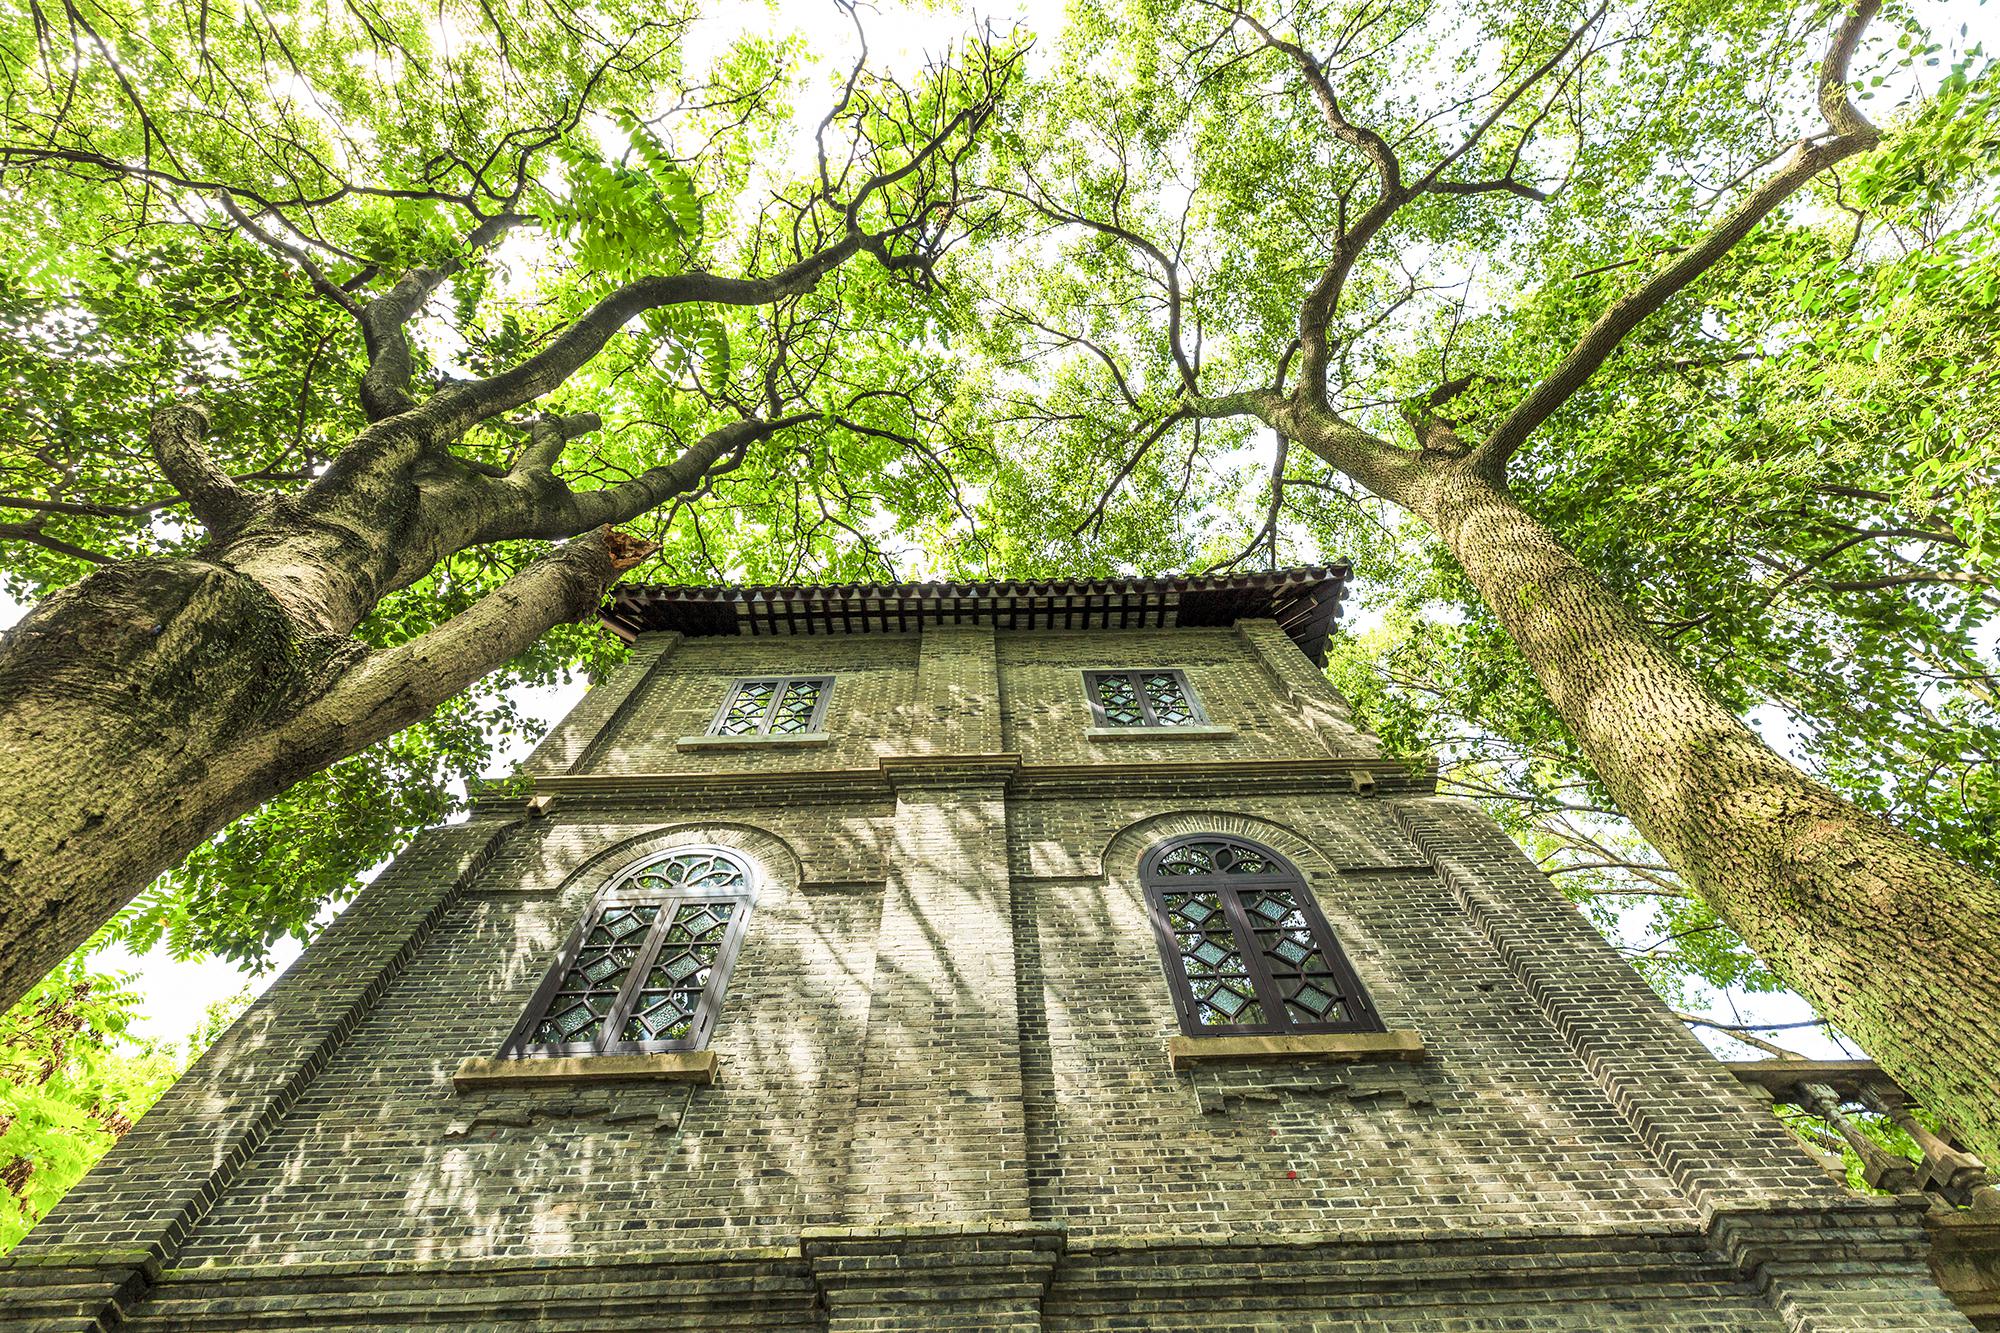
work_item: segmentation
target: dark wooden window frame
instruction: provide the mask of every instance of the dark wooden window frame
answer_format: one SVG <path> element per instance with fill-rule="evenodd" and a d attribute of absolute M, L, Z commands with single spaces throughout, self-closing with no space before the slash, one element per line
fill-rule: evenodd
<path fill-rule="evenodd" d="M 1198 833 L 1170 839 L 1150 849 L 1141 860 L 1141 884 L 1164 970 L 1183 1034 L 1194 1036 L 1272 1035 L 1385 1031 L 1383 1023 L 1301 873 L 1275 851 L 1250 839 L 1219 833 Z M 1203 1024 L 1163 895 L 1197 889 L 1216 891 L 1263 1012 L 1283 1016 L 1286 1021 L 1219 1025 Z M 1238 890 L 1281 886 L 1292 892 L 1351 1017 L 1341 1022 L 1291 1021 L 1278 984 L 1259 947 Z M 1251 848 L 1276 868 L 1273 873 L 1254 875 L 1180 875 L 1159 873 L 1160 860 L 1180 846 L 1204 842 L 1228 842 Z"/>
<path fill-rule="evenodd" d="M 1130 730 L 1169 729 L 1185 726 L 1208 725 L 1209 718 L 1185 671 L 1177 668 L 1089 669 L 1082 671 L 1083 686 L 1095 726 Z M 1159 721 L 1143 687 L 1142 678 L 1148 675 L 1171 675 L 1175 677 L 1192 715 L 1188 723 L 1164 723 Z M 1110 719 L 1104 709 L 1097 687 L 1098 679 L 1120 675 L 1129 681 L 1144 720 L 1137 724 L 1121 724 Z"/>
<path fill-rule="evenodd" d="M 499 1053 L 502 1057 L 527 1059 L 694 1051 L 703 1049 L 718 1017 L 755 899 L 756 872 L 752 861 L 729 849 L 710 846 L 664 848 L 626 866 L 609 881 L 572 932 Z M 679 906 L 724 902 L 736 904 L 687 1037 L 661 1041 L 625 1041 L 617 1037 L 630 1012 Z M 603 1023 L 603 1037 L 590 1043 L 536 1044 L 531 1038 L 583 948 L 590 931 L 608 909 L 655 904 L 666 908 L 651 925 Z M 667 857 L 689 852 L 720 855 L 742 868 L 746 887 L 739 891 L 637 889 L 629 882 Z"/>
<path fill-rule="evenodd" d="M 813 713 L 804 733 L 774 733 L 780 738 L 790 735 L 814 734 L 822 731 L 836 682 L 832 673 L 810 673 L 789 676 L 747 676 L 732 680 L 712 720 L 707 734 L 713 736 L 769 737 L 775 734 L 769 731 L 777 709 L 791 685 L 811 681 L 820 688 Z M 755 731 L 731 733 L 722 729 L 739 694 L 745 687 L 766 683 L 775 685 L 771 701 L 766 707 Z"/>

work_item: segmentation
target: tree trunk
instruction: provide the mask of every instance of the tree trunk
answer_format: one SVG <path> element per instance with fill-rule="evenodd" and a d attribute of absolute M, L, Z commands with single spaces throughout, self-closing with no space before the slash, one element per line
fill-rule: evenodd
<path fill-rule="evenodd" d="M 1421 467 L 1397 497 L 1436 529 L 1503 624 L 1621 809 L 1782 980 L 1870 1052 L 1889 1073 L 1946 1120 L 1971 1150 L 2000 1166 L 2000 888 L 1811 779 L 1769 748 L 1647 632 L 1634 613 L 1496 482 L 1449 464 Z"/>
<path fill-rule="evenodd" d="M 47 599 L 0 641 L 0 1010 L 7 1008 L 159 875 L 233 820 L 302 778 L 418 720 L 522 650 L 552 625 L 589 613 L 619 570 L 647 552 L 602 529 L 525 568 L 467 610 L 413 641 L 374 653 L 300 611 L 317 603 L 299 592 L 339 578 L 334 560 L 299 562 L 278 589 L 245 569 L 270 563 L 267 551 L 239 565 L 226 554 L 112 565 Z"/>
<path fill-rule="evenodd" d="M 222 565 L 194 558 L 112 566 L 49 598 L 8 634 L 0 648 L 0 1002 L 9 1003 L 77 947 L 149 881 L 238 813 L 212 772 L 219 758 L 258 729 L 287 714 L 339 670 L 328 660 L 339 645 L 302 640 L 289 617 L 257 584 Z"/>

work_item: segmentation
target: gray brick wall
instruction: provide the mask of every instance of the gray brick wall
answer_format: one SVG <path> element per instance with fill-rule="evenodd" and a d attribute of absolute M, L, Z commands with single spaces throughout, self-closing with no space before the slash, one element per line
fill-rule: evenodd
<path fill-rule="evenodd" d="M 558 727 L 525 766 L 555 803 L 533 820 L 511 799 L 417 841 L 0 1268 L 0 1327 L 620 1329 L 624 1328 L 1484 1330 L 1488 1329 L 1961 1330 L 1968 1327 L 1929 1283 L 1910 1205 L 1853 1198 L 1822 1176 L 1480 812 L 1408 789 L 1359 795 L 1354 775 L 1388 771 L 1345 705 L 1274 624 L 1224 629 L 1034 634 L 955 624 L 918 633 L 782 639 L 648 639 Z M 722 1064 L 717 1085 L 454 1092 L 457 1062 L 495 1052 L 601 883 L 638 857 L 701 842 L 735 847 L 761 867 L 759 894 L 712 1045 Z M 1148 846 L 1187 831 L 1239 833 L 1278 849 L 1302 870 L 1387 1024 L 1423 1035 L 1425 1063 L 1167 1066 L 1174 1016 L 1135 873 Z M 735 676 L 834 674 L 825 746 L 683 751 L 675 739 L 703 732 Z M 1080 671 L 1110 666 L 1182 668 L 1223 736 L 1093 741 Z"/>

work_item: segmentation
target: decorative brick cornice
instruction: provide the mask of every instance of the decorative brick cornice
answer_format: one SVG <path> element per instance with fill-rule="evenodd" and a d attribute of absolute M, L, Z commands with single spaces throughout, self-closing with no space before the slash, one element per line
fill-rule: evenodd
<path fill-rule="evenodd" d="M 1004 786 L 1012 796 L 1048 798 L 1113 794 L 1136 799 L 1200 796 L 1301 794 L 1428 796 L 1436 791 L 1436 765 L 1384 759 L 1258 759 L 1047 765 L 1025 765 L 1018 754 L 885 756 L 875 768 L 831 769 L 768 768 L 730 772 L 551 775 L 535 777 L 530 788 L 480 798 L 474 808 L 480 814 L 518 814 L 525 799 L 553 798 L 545 810 L 557 803 L 584 802 L 593 806 L 674 802 L 698 797 L 715 803 L 792 802 L 816 803 L 891 800 L 899 786 Z"/>
<path fill-rule="evenodd" d="M 827 1305 L 832 1327 L 970 1328 L 1041 1327 L 1040 1310 L 1064 1249 L 1065 1230 L 1053 1224 L 982 1224 L 807 1228 L 799 1246 Z"/>
<path fill-rule="evenodd" d="M 915 787 L 1003 787 L 1011 785 L 1022 770 L 1021 756 L 1017 754 L 989 754 L 892 756 L 883 758 L 877 766 L 882 778 L 893 790 Z"/>

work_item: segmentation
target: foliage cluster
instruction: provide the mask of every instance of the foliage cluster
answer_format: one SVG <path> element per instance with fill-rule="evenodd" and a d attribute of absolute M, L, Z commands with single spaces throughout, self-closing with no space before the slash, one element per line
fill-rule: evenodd
<path fill-rule="evenodd" d="M 1238 568 L 1347 555 L 1363 595 L 1332 671 L 1371 724 L 1399 753 L 1441 757 L 1448 788 L 1481 798 L 1672 998 L 1691 1008 L 1720 988 L 1769 989 L 1777 983 L 1626 823 L 1491 611 L 1428 529 L 1293 443 L 1241 423 L 1186 414 L 1191 384 L 1210 396 L 1296 361 L 1301 294 L 1338 254 L 1337 238 L 1375 191 L 1376 163 L 1327 129 L 1284 44 L 1315 52 L 1345 120 L 1383 135 L 1413 173 L 1497 107 L 1477 150 L 1451 168 L 1452 188 L 1397 211 L 1345 275 L 1328 382 L 1340 416 L 1407 445 L 1423 422 L 1446 417 L 1476 438 L 1638 277 L 1685 249 L 1759 173 L 1819 127 L 1814 63 L 1836 11 L 1824 6 L 1537 5 L 1478 11 L 1442 7 L 1137 3 L 1073 15 L 1056 64 L 1007 125 L 1016 196 L 1011 247 L 987 251 L 981 272 L 1001 476 L 988 500 L 1009 557 L 1037 569 Z M 1514 496 L 1646 618 L 1713 691 L 1834 788 L 1989 874 L 2000 867 L 2000 696 L 1995 695 L 1996 293 L 1997 71 L 1970 34 L 1931 35 L 1901 10 L 1885 13 L 1854 74 L 1885 143 L 1817 179 L 1643 325 L 1531 437 L 1509 472 Z M 1535 97 L 1500 106 L 1508 82 L 1546 59 Z"/>
<path fill-rule="evenodd" d="M 127 1132 L 188 1064 L 214 1041 L 247 1001 L 247 994 L 212 1004 L 199 1025 L 184 1041 L 169 1043 L 135 1037 L 131 1030 L 141 998 L 129 988 L 129 976 L 91 972 L 75 959 L 48 978 L 12 1010 L 0 1016 L 0 1254 L 11 1248 L 96 1160 Z"/>

